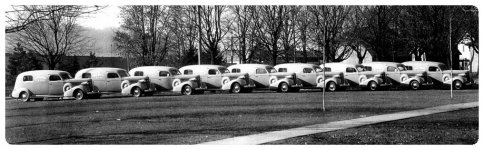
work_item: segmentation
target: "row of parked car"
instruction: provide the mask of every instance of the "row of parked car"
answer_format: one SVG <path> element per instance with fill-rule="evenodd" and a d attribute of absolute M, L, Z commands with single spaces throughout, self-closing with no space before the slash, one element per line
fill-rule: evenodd
<path fill-rule="evenodd" d="M 159 66 L 146 66 L 134 68 L 128 71 L 118 68 L 88 68 L 77 71 L 73 79 L 68 72 L 57 70 L 44 70 L 28 71 L 18 75 L 12 93 L 12 97 L 26 101 L 48 97 L 73 98 L 78 100 L 88 98 L 98 98 L 102 94 L 119 93 L 136 97 L 152 95 L 157 92 L 172 91 L 185 95 L 200 94 L 208 90 L 226 90 L 232 93 L 250 93 L 254 89 L 264 89 L 275 90 L 279 92 L 296 92 L 302 89 L 319 89 L 329 91 L 344 90 L 349 87 L 361 87 L 362 89 L 373 90 L 385 89 L 396 86 L 417 90 L 431 85 L 446 86 L 451 86 L 455 89 L 460 89 L 473 83 L 468 70 L 457 70 L 449 71 L 443 63 L 426 61 L 396 63 L 392 62 L 373 62 L 360 64 L 328 63 L 320 65 L 301 63 L 289 63 L 273 66 L 262 64 L 240 64 L 227 67 L 216 65 L 195 65 L 185 66 L 178 69 L 173 67 Z"/>

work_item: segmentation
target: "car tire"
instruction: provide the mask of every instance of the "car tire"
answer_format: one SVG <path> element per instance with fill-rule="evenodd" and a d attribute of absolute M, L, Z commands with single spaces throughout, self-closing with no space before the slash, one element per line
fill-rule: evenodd
<path fill-rule="evenodd" d="M 463 88 L 463 83 L 459 80 L 457 80 L 453 82 L 453 86 L 455 90 L 459 90 Z"/>
<path fill-rule="evenodd" d="M 328 82 L 326 86 L 326 90 L 332 92 L 336 91 L 337 87 L 336 83 L 332 81 L 331 81 L 329 82 Z"/>
<path fill-rule="evenodd" d="M 193 91 L 191 86 L 189 85 L 184 85 L 182 88 L 182 92 L 181 90 L 182 95 L 192 95 L 193 94 L 192 90 Z"/>
<path fill-rule="evenodd" d="M 420 86 L 420 83 L 418 81 L 414 80 L 412 80 L 409 85 L 411 86 L 409 87 L 413 90 L 419 90 Z"/>
<path fill-rule="evenodd" d="M 84 99 L 85 95 L 83 91 L 78 89 L 79 90 L 75 90 L 73 94 L 75 95 L 73 95 L 75 100 L 80 100 Z"/>
<path fill-rule="evenodd" d="M 232 93 L 240 93 L 242 89 L 241 85 L 238 83 L 233 83 L 229 92 Z"/>
<path fill-rule="evenodd" d="M 144 92 L 140 89 L 142 88 L 140 88 L 136 86 L 135 88 L 134 86 L 131 92 L 131 93 L 133 96 L 134 97 L 142 97 L 143 93 Z"/>
<path fill-rule="evenodd" d="M 281 82 L 283 83 L 280 83 L 278 88 L 278 92 L 287 93 L 289 90 L 289 85 L 285 82 Z"/>
<path fill-rule="evenodd" d="M 378 88 L 378 84 L 374 81 L 370 81 L 367 88 L 371 91 L 376 91 Z"/>
<path fill-rule="evenodd" d="M 30 99 L 30 93 L 26 91 L 24 91 L 19 94 L 19 99 L 23 101 L 24 102 L 28 102 Z"/>

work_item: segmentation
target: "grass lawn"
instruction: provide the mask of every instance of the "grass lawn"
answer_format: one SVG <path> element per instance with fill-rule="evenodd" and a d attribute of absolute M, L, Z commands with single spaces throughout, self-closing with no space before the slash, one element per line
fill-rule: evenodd
<path fill-rule="evenodd" d="M 471 108 L 473 109 L 468 109 L 430 115 L 395 121 L 381 123 L 377 124 L 342 130 L 305 136 L 298 137 L 267 143 L 265 144 L 475 144 L 478 139 L 478 108 Z"/>

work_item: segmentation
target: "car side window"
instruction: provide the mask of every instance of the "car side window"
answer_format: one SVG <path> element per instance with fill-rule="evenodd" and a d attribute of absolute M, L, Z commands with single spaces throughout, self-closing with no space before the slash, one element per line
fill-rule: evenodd
<path fill-rule="evenodd" d="M 91 78 L 91 73 L 83 73 L 81 78 Z"/>
<path fill-rule="evenodd" d="M 262 68 L 257 68 L 256 70 L 256 74 L 266 74 L 267 73 L 266 69 Z"/>
<path fill-rule="evenodd" d="M 209 69 L 208 72 L 209 75 L 216 75 L 217 74 L 217 70 L 215 69 Z"/>
<path fill-rule="evenodd" d="M 312 73 L 313 71 L 313 69 L 311 68 L 303 68 L 303 73 Z"/>
<path fill-rule="evenodd" d="M 324 70 L 326 72 L 331 72 L 331 68 L 325 67 Z"/>
<path fill-rule="evenodd" d="M 144 72 L 140 71 L 135 71 L 134 76 L 143 76 Z"/>
<path fill-rule="evenodd" d="M 431 72 L 436 72 L 441 70 L 439 68 L 434 66 L 430 66 L 428 70 Z"/>
<path fill-rule="evenodd" d="M 159 74 L 160 77 L 166 77 L 170 76 L 169 72 L 165 71 L 160 71 Z"/>
<path fill-rule="evenodd" d="M 242 71 L 238 68 L 233 68 L 231 72 L 234 73 L 240 73 Z"/>
<path fill-rule="evenodd" d="M 413 70 L 413 67 L 411 66 L 405 66 L 406 70 Z"/>
<path fill-rule="evenodd" d="M 351 73 L 352 72 L 356 72 L 356 69 L 351 67 L 347 67 L 346 70 L 346 72 Z"/>
<path fill-rule="evenodd" d="M 398 69 L 397 68 L 392 66 L 388 66 L 387 68 L 387 72 L 394 72 Z"/>
<path fill-rule="evenodd" d="M 186 75 L 192 75 L 193 74 L 193 70 L 187 69 L 188 70 L 184 70 L 183 74 Z"/>
<path fill-rule="evenodd" d="M 107 76 L 107 78 L 119 78 L 119 75 L 116 73 L 108 73 Z"/>
<path fill-rule="evenodd" d="M 279 67 L 278 72 L 287 72 L 287 68 L 280 68 Z"/>
<path fill-rule="evenodd" d="M 33 81 L 33 76 L 29 75 L 27 75 L 23 77 L 23 81 Z"/>
<path fill-rule="evenodd" d="M 60 76 L 56 75 L 50 75 L 49 77 L 49 81 L 57 81 L 62 80 Z"/>

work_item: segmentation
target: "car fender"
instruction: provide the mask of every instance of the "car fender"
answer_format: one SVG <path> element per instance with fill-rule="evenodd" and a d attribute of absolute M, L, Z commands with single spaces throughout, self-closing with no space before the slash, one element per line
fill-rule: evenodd
<path fill-rule="evenodd" d="M 361 81 L 359 85 L 362 86 L 366 86 L 370 83 L 368 82 L 374 81 L 379 85 L 384 81 L 380 78 L 372 77 L 373 78 L 368 78 L 362 82 Z"/>
<path fill-rule="evenodd" d="M 74 91 L 75 91 L 79 89 L 83 91 L 84 92 L 88 91 L 87 90 L 87 87 L 82 85 L 78 85 L 78 86 L 71 87 L 70 89 L 64 92 L 63 96 L 66 97 L 73 97 L 74 93 Z M 85 94 L 87 94 L 86 92 Z"/>
<path fill-rule="evenodd" d="M 12 97 L 15 98 L 19 98 L 20 93 L 24 91 L 28 92 L 30 95 L 31 96 L 32 96 L 32 92 L 26 88 L 17 88 L 19 89 L 14 89 L 11 94 Z"/>
<path fill-rule="evenodd" d="M 411 81 L 416 80 L 420 85 L 422 83 L 423 79 L 422 77 L 410 77 L 408 78 L 405 80 L 400 82 L 402 83 L 400 84 L 409 85 Z"/>
<path fill-rule="evenodd" d="M 280 83 L 285 82 L 290 86 L 294 84 L 292 83 L 294 83 L 292 79 L 289 79 L 286 78 L 278 80 L 275 82 L 270 84 L 269 88 L 272 89 L 278 89 L 280 84 Z"/>
<path fill-rule="evenodd" d="M 234 84 L 232 83 L 239 83 L 241 87 L 242 85 L 242 88 L 245 84 L 245 80 L 243 80 L 239 78 L 238 79 L 232 80 L 227 83 L 222 85 L 221 89 L 224 90 L 230 90 L 232 85 Z"/>
<path fill-rule="evenodd" d="M 129 95 L 131 94 L 131 90 L 135 87 L 138 87 L 142 89 L 140 90 L 144 90 L 142 91 L 146 90 L 141 87 L 144 87 L 140 84 L 142 83 L 133 83 L 135 84 L 127 85 L 129 86 L 123 89 L 122 90 L 121 94 L 124 95 Z"/>
<path fill-rule="evenodd" d="M 181 92 L 183 86 L 188 85 L 192 87 L 193 90 L 195 87 L 198 87 L 198 83 L 196 81 L 192 80 L 187 80 L 189 81 L 182 82 L 176 86 L 174 86 L 172 91 L 175 92 Z"/>
<path fill-rule="evenodd" d="M 333 82 L 337 85 L 341 84 L 339 83 L 338 83 L 336 78 L 332 77 L 333 78 L 328 78 L 323 82 L 318 83 L 317 86 L 319 88 L 325 88 L 326 86 L 329 82 Z"/>
<path fill-rule="evenodd" d="M 443 83 L 447 84 L 452 85 L 452 83 L 452 82 L 456 81 L 461 81 L 464 85 L 466 83 L 466 79 L 461 76 L 454 76 L 452 79 L 452 81 L 451 83 L 451 80 L 449 80 Z"/>

